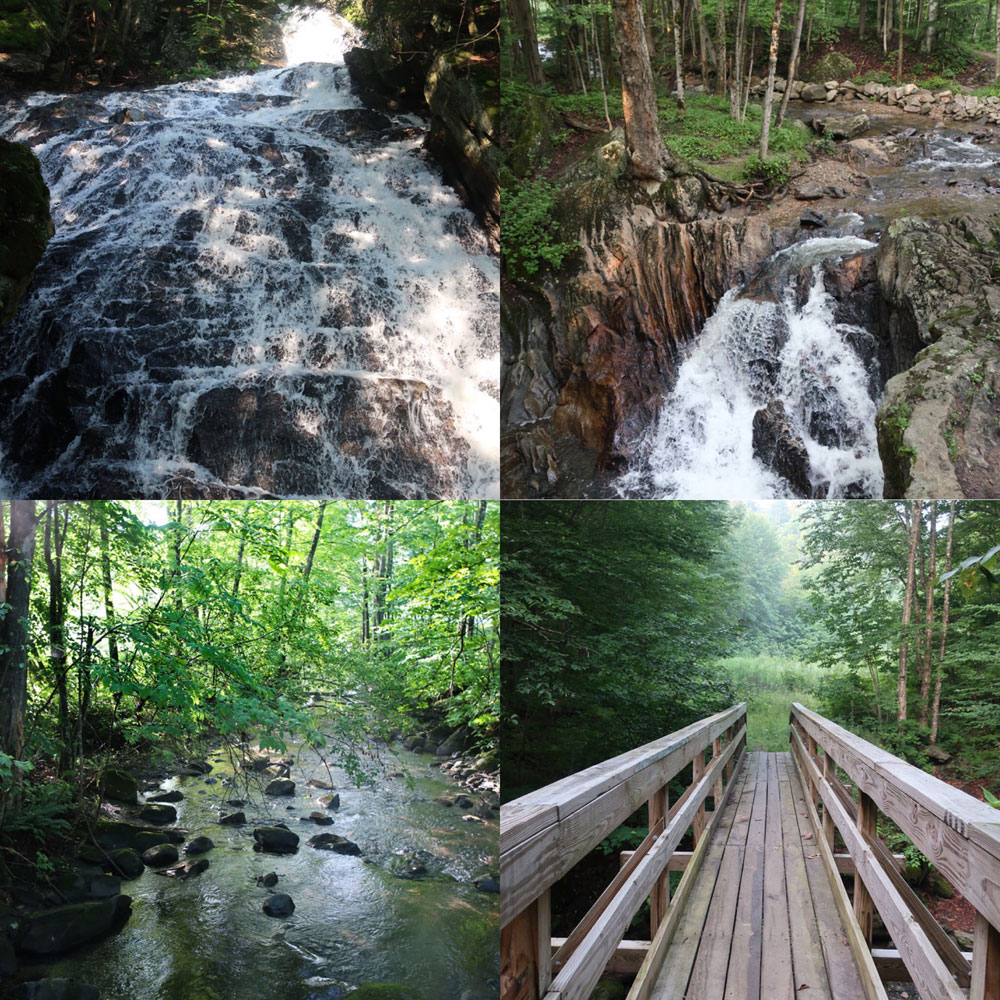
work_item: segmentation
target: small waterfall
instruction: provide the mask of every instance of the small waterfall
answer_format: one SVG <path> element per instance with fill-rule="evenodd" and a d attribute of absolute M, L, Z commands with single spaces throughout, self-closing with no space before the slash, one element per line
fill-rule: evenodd
<path fill-rule="evenodd" d="M 875 350 L 858 350 L 859 346 L 873 347 L 871 334 L 859 327 L 835 321 L 835 302 L 824 286 L 822 262 L 875 247 L 866 240 L 851 236 L 810 240 L 777 253 L 768 264 L 770 284 L 778 287 L 777 302 L 750 297 L 747 290 L 728 290 L 679 367 L 676 383 L 664 399 L 658 420 L 638 449 L 642 458 L 617 481 L 617 491 L 626 496 L 729 498 L 802 496 L 802 492 L 754 455 L 754 422 L 760 410 L 782 415 L 793 435 L 802 442 L 808 455 L 809 492 L 834 497 L 881 496 L 882 478 L 874 426 L 879 388 Z M 792 276 L 807 274 L 807 292 L 802 302 Z"/>
<path fill-rule="evenodd" d="M 498 496 L 499 471 L 499 266 L 476 222 L 421 150 L 427 124 L 414 115 L 386 115 L 364 107 L 352 92 L 341 54 L 352 44 L 345 21 L 317 12 L 288 20 L 289 67 L 138 91 L 79 95 L 38 94 L 9 104 L 10 116 L 0 134 L 34 147 L 51 191 L 56 232 L 16 318 L 8 325 L 0 379 L 0 438 L 4 439 L 3 474 L 13 493 L 38 496 L 159 496 L 179 491 L 195 495 Z"/>

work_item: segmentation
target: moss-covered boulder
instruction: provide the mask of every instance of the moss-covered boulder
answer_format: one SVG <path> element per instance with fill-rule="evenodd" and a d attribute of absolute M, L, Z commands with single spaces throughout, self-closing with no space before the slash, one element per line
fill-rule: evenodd
<path fill-rule="evenodd" d="M 0 77 L 15 78 L 39 74 L 44 70 L 50 51 L 50 35 L 43 19 L 21 0 L 0 0 Z"/>
<path fill-rule="evenodd" d="M 477 84 L 467 59 L 457 53 L 441 54 L 433 62 L 426 77 L 424 94 L 431 117 L 431 128 L 425 143 L 426 147 L 438 156 L 444 168 L 446 178 L 458 190 L 466 204 L 473 210 L 497 247 L 499 243 L 500 221 L 500 164 L 493 136 L 493 117 L 482 99 L 483 88 Z"/>
<path fill-rule="evenodd" d="M 104 771 L 101 784 L 103 794 L 109 800 L 125 804 L 137 804 L 137 781 L 133 776 L 118 768 L 109 768 Z"/>
<path fill-rule="evenodd" d="M 49 193 L 42 177 L 39 161 L 27 146 L 0 140 L 0 324 L 13 317 L 20 301 L 32 278 L 36 267 L 54 230 L 49 211 Z"/>
<path fill-rule="evenodd" d="M 825 55 L 803 74 L 803 78 L 810 82 L 823 83 L 830 80 L 842 81 L 853 77 L 857 71 L 856 63 L 849 57 L 836 51 L 831 51 Z"/>
<path fill-rule="evenodd" d="M 559 117 L 548 99 L 542 94 L 525 92 L 518 108 L 506 117 L 504 124 L 511 140 L 507 163 L 511 170 L 521 178 L 535 173 L 553 154 L 555 149 L 553 136 L 560 126 Z"/>
<path fill-rule="evenodd" d="M 123 917 L 127 918 L 131 901 L 127 896 L 116 896 L 101 901 L 70 904 L 28 914 L 21 923 L 15 945 L 19 951 L 32 955 L 47 955 L 67 951 L 103 936 Z"/>
<path fill-rule="evenodd" d="M 882 335 L 890 340 L 895 374 L 888 382 L 876 419 L 879 450 L 885 472 L 885 497 L 1000 497 L 1000 282 L 1000 213 L 988 217 L 966 216 L 948 220 L 898 219 L 890 223 L 877 252 L 878 281 L 884 305 Z"/>

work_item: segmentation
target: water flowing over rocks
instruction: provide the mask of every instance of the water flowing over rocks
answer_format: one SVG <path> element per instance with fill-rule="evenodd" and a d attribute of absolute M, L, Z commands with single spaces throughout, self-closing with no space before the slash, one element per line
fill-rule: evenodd
<path fill-rule="evenodd" d="M 385 497 L 497 495 L 497 264 L 485 235 L 419 148 L 427 125 L 413 115 L 371 113 L 353 96 L 345 70 L 336 64 L 308 65 L 114 95 L 35 96 L 13 106 L 2 132 L 32 145 L 42 162 L 58 231 L 14 320 L 6 327 L 5 378 L 0 380 L 0 417 L 4 475 L 22 495 L 163 496 L 327 495 Z M 125 104 L 132 120 L 115 125 L 109 120 Z"/>
<path fill-rule="evenodd" d="M 774 250 L 777 237 L 765 223 L 750 219 L 707 219 L 688 222 L 667 221 L 641 189 L 615 186 L 622 169 L 619 159 L 605 157 L 608 136 L 599 136 L 582 162 L 556 181 L 565 236 L 577 237 L 584 249 L 533 289 L 524 284 L 505 288 L 501 322 L 503 338 L 503 474 L 505 496 L 571 495 L 600 471 L 622 468 L 632 444 L 655 415 L 663 385 L 674 369 L 679 345 L 696 334 L 728 288 L 747 279 Z"/>

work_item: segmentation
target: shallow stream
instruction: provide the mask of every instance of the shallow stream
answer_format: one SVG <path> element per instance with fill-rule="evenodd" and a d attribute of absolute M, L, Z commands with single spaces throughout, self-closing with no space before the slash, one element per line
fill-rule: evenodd
<path fill-rule="evenodd" d="M 184 882 L 148 871 L 122 888 L 133 899 L 131 919 L 118 934 L 37 970 L 46 975 L 72 977 L 100 988 L 102 1000 L 336 1000 L 367 981 L 405 984 L 426 1000 L 492 1000 L 499 995 L 499 896 L 477 890 L 472 881 L 486 874 L 496 875 L 499 837 L 496 817 L 482 824 L 462 820 L 472 809 L 438 804 L 434 798 L 463 792 L 430 766 L 433 757 L 382 748 L 384 768 L 374 788 L 355 788 L 339 768 L 327 769 L 312 749 L 291 746 L 294 796 L 256 796 L 244 806 L 246 826 L 219 826 L 219 815 L 236 811 L 225 800 L 247 795 L 227 782 L 235 773 L 225 754 L 208 758 L 214 766 L 210 776 L 171 778 L 162 787 L 182 790 L 176 827 L 213 839 L 209 870 Z M 301 838 L 296 854 L 280 856 L 254 852 L 253 828 L 282 821 Z M 330 791 L 307 786 L 311 778 L 334 784 L 342 802 L 331 826 L 299 821 L 318 809 Z M 342 855 L 309 847 L 306 839 L 328 831 L 358 843 L 363 856 Z M 264 915 L 262 903 L 272 891 L 288 893 L 296 904 L 292 916 L 283 920 Z M 429 874 L 415 879 L 402 877 L 415 853 Z M 280 877 L 275 890 L 258 887 L 254 880 L 273 871 Z"/>

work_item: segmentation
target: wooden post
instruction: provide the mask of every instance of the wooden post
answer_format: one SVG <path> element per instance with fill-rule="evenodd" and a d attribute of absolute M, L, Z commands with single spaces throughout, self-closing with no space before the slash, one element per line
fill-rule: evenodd
<path fill-rule="evenodd" d="M 818 763 L 817 744 L 815 739 L 807 734 L 807 749 L 810 759 Z M 819 799 L 818 788 L 810 770 L 808 783 L 810 793 L 814 804 L 818 809 Z"/>
<path fill-rule="evenodd" d="M 970 1000 L 1000 1000 L 1000 931 L 991 925 L 983 915 L 977 912 L 975 921 Z"/>
<path fill-rule="evenodd" d="M 670 895 L 668 870 L 665 868 L 663 873 L 657 880 L 653 887 L 650 897 L 650 912 L 651 938 L 655 934 L 669 903 Z M 653 832 L 659 822 L 665 823 L 669 810 L 669 789 L 665 786 L 658 790 L 648 801 L 649 825 L 649 831 Z"/>
<path fill-rule="evenodd" d="M 501 1000 L 537 1000 L 545 994 L 551 981 L 551 932 L 549 894 L 547 889 L 541 897 L 530 904 L 515 918 L 501 929 L 501 967 L 500 971 Z"/>
<path fill-rule="evenodd" d="M 823 807 L 823 833 L 832 851 L 834 847 L 835 832 L 834 823 L 825 801 Z M 823 776 L 825 781 L 831 783 L 835 775 L 831 774 L 831 759 L 828 753 L 824 752 L 823 759 Z"/>
<path fill-rule="evenodd" d="M 866 941 L 870 946 L 872 942 L 874 907 L 872 899 L 859 874 L 856 871 L 854 879 L 854 912 Z M 864 839 L 865 834 L 873 836 L 877 835 L 877 808 L 873 799 L 863 792 L 859 792 L 859 798 L 857 818 L 857 826 Z"/>
<path fill-rule="evenodd" d="M 703 799 L 693 820 L 692 827 L 695 847 L 702 836 L 705 825 L 705 808 Z M 694 757 L 693 766 L 693 779 L 692 784 L 695 785 L 701 780 L 705 772 L 704 750 L 699 750 Z"/>
<path fill-rule="evenodd" d="M 724 786 L 724 776 L 721 770 L 718 775 L 717 779 L 712 788 L 713 804 L 713 812 L 719 808 L 719 803 L 722 798 Z M 721 738 L 716 738 L 713 742 L 713 760 L 717 759 L 722 754 L 722 747 Z"/>
<path fill-rule="evenodd" d="M 725 768 L 725 779 L 727 785 L 733 776 L 735 767 L 736 755 L 730 758 Z M 725 743 L 727 747 L 732 744 L 736 731 L 735 723 L 726 730 L 726 739 Z"/>

